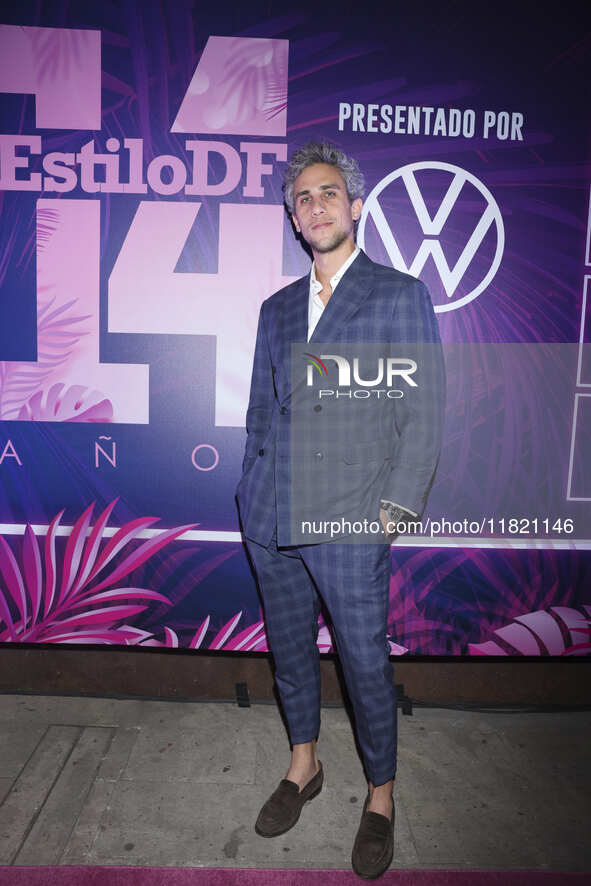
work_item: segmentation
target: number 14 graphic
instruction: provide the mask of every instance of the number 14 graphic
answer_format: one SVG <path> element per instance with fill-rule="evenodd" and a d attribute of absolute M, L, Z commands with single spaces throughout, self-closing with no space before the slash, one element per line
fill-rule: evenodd
<path fill-rule="evenodd" d="M 291 281 L 281 271 L 284 212 L 281 205 L 220 204 L 219 223 L 219 261 L 217 274 L 175 273 L 174 268 L 202 205 L 196 201 L 140 201 L 108 282 L 107 332 L 213 335 L 217 338 L 216 361 L 215 425 L 243 427 L 259 306 L 265 296 Z M 149 364 L 100 363 L 100 196 L 93 199 L 38 199 L 37 208 L 37 362 L 0 361 L 0 420 L 103 421 L 144 424 L 149 422 Z M 170 131 L 273 136 L 285 135 L 287 80 L 287 40 L 210 37 Z M 60 129 L 100 129 L 100 31 L 0 26 L 0 92 L 35 94 L 37 127 Z M 40 52 L 57 54 L 69 64 L 41 67 L 34 62 Z M 231 77 L 236 100 L 221 102 L 227 90 Z"/>

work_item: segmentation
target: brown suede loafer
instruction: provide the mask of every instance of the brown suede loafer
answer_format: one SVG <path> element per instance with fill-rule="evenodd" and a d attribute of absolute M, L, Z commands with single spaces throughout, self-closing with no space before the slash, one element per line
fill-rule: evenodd
<path fill-rule="evenodd" d="M 395 808 L 393 799 L 392 817 L 390 821 L 385 815 L 366 810 L 369 803 L 369 793 L 364 804 L 360 825 L 355 840 L 352 853 L 352 868 L 358 876 L 365 879 L 376 879 L 384 873 L 389 867 L 393 857 Z"/>
<path fill-rule="evenodd" d="M 296 824 L 305 803 L 313 798 L 321 791 L 323 783 L 323 769 L 322 764 L 319 760 L 319 770 L 301 791 L 297 783 L 284 778 L 262 807 L 255 825 L 255 831 L 260 835 L 266 837 L 277 836 L 284 833 Z"/>

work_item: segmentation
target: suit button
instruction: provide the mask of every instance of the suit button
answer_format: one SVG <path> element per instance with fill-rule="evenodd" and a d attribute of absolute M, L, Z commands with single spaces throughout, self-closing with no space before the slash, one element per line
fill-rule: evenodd
<path fill-rule="evenodd" d="M 318 451 L 314 453 L 315 458 L 319 460 L 322 460 L 323 456 L 323 453 L 320 451 Z"/>
<path fill-rule="evenodd" d="M 263 456 L 264 454 L 264 450 L 262 447 L 260 450 L 259 448 L 258 454 L 259 456 Z"/>
<path fill-rule="evenodd" d="M 314 406 L 314 411 L 318 412 L 322 410 L 322 406 L 319 404 L 318 404 Z"/>
<path fill-rule="evenodd" d="M 280 408 L 280 413 L 282 414 L 286 414 L 288 411 L 286 407 L 284 406 Z"/>

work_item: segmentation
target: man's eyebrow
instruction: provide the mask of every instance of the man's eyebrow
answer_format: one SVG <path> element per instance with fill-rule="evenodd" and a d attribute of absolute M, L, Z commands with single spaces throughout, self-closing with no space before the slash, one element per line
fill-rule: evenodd
<path fill-rule="evenodd" d="M 340 185 L 336 182 L 332 184 L 324 184 L 319 186 L 320 190 L 335 189 L 342 189 Z M 306 195 L 310 193 L 310 189 L 304 189 L 299 191 L 295 195 L 295 199 L 303 195 Z"/>

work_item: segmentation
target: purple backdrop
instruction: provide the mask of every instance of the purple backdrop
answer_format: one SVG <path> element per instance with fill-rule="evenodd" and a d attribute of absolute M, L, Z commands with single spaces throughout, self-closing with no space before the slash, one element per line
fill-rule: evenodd
<path fill-rule="evenodd" d="M 368 186 L 358 239 L 371 258 L 417 275 L 429 286 L 438 313 L 449 378 L 444 448 L 421 534 L 398 539 L 392 550 L 390 637 L 393 654 L 586 655 L 591 621 L 591 368 L 589 126 L 580 88 L 588 63 L 588 42 L 576 13 L 547 13 L 532 4 L 485 19 L 471 4 L 371 7 L 344 17 L 338 7 L 300 4 L 288 14 L 270 4 L 226 4 L 224 12 L 182 0 L 174 4 L 127 2 L 118 6 L 40 2 L 1 12 L 0 23 L 0 642 L 105 643 L 264 651 L 267 646 L 256 587 L 241 540 L 234 497 L 244 446 L 244 422 L 259 305 L 272 291 L 307 272 L 311 260 L 296 241 L 282 204 L 281 175 L 286 156 L 309 139 L 330 139 L 359 158 Z M 331 635 L 323 623 L 318 645 L 330 651 Z"/>

